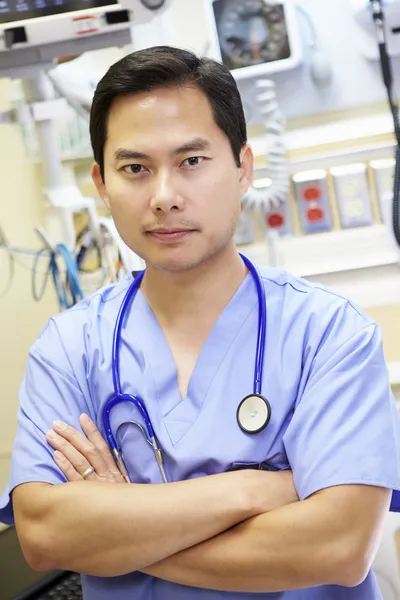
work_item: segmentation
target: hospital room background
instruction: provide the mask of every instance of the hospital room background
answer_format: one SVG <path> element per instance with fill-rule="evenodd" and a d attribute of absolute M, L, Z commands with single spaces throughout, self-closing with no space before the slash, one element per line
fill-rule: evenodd
<path fill-rule="evenodd" d="M 252 189 L 244 199 L 244 211 L 236 235 L 237 247 L 260 265 L 271 265 L 326 285 L 356 302 L 382 326 L 385 352 L 395 397 L 400 401 L 400 233 L 397 229 L 400 190 L 394 184 L 396 145 L 396 90 L 400 90 L 400 0 L 385 1 L 385 40 L 393 76 L 392 99 L 394 107 L 391 112 L 378 49 L 377 26 L 373 18 L 373 2 L 362 0 L 151 0 L 127 0 L 101 8 L 85 8 L 55 21 L 50 30 L 44 26 L 49 17 L 33 18 L 50 6 L 50 0 L 0 0 L 0 327 L 2 342 L 0 349 L 0 489 L 6 482 L 15 429 L 18 390 L 25 368 L 28 349 L 49 317 L 131 270 L 141 268 L 141 261 L 124 246 L 97 196 L 89 174 L 92 158 L 88 133 L 88 112 L 94 87 L 110 64 L 132 50 L 162 44 L 181 46 L 225 62 L 237 79 L 247 116 L 249 138 L 257 163 Z M 380 549 L 374 565 L 385 600 L 400 600 L 400 516 L 389 513 Z M 7 16 L 14 11 L 30 16 L 25 21 Z M 57 3 L 67 12 L 68 0 Z M 67 17 L 74 29 L 64 27 Z"/>

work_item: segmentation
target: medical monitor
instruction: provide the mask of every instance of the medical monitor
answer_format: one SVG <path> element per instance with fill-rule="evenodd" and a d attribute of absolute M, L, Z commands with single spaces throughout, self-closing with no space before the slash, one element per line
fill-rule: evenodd
<path fill-rule="evenodd" d="M 117 4 L 117 0 L 0 0 L 0 23 L 10 23 L 35 18 L 47 17 L 64 13 L 85 10 Z"/>
<path fill-rule="evenodd" d="M 111 47 L 120 47 L 132 43 L 132 27 L 150 21 L 158 16 L 159 11 L 150 10 L 139 0 L 65 0 L 0 0 L 0 77 L 7 76 L 16 77 L 16 70 L 25 68 L 33 70 L 42 64 L 49 68 L 53 60 L 60 57 L 81 54 L 88 51 Z M 161 9 L 162 11 L 173 0 L 166 0 Z"/>

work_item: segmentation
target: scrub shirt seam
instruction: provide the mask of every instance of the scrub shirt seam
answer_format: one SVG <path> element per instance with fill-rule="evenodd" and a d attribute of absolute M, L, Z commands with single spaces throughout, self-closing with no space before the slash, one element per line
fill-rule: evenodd
<path fill-rule="evenodd" d="M 358 329 L 354 332 L 350 336 L 340 343 L 340 345 L 335 348 L 332 356 L 334 356 L 338 350 L 339 350 L 345 345 L 352 341 L 355 337 L 369 328 L 373 329 L 375 334 L 378 330 L 378 325 L 373 322 L 369 322 L 362 327 Z M 313 358 L 313 362 L 318 356 L 319 351 L 322 344 L 325 342 L 321 339 L 319 344 L 316 350 Z M 308 375 L 310 376 L 312 368 Z M 337 371 L 341 372 L 342 368 Z M 333 369 L 335 373 L 336 368 Z"/>
<path fill-rule="evenodd" d="M 305 289 L 303 290 L 298 287 L 292 282 L 288 280 L 281 283 L 262 274 L 262 280 L 270 283 L 275 284 L 280 287 L 284 287 L 288 285 L 293 289 L 298 292 L 304 294 L 309 294 L 310 291 L 317 290 L 344 301 L 345 305 L 350 307 L 365 321 L 369 321 L 370 324 L 374 322 L 366 315 L 355 305 L 347 298 L 330 289 L 322 287 L 316 283 L 312 285 L 310 285 L 310 289 Z"/>
<path fill-rule="evenodd" d="M 251 316 L 254 310 L 258 305 L 258 299 L 252 307 L 249 312 L 247 316 L 243 321 L 226 350 L 223 356 L 220 361 L 216 371 L 211 379 L 204 395 L 204 399 L 196 417 L 193 421 L 189 421 L 190 427 L 191 428 L 195 425 L 201 414 L 206 403 L 210 388 L 213 382 L 217 376 L 224 362 L 229 351 L 248 320 Z M 181 436 L 180 438 L 176 440 L 173 446 L 176 446 L 186 434 L 187 429 Z"/>
<path fill-rule="evenodd" d="M 298 490 L 300 500 L 304 500 L 316 493 L 324 489 L 346 485 L 366 485 L 379 487 L 393 490 L 397 489 L 397 484 L 393 486 L 389 485 L 382 480 L 376 479 L 369 479 L 365 477 L 355 477 L 353 478 L 346 478 L 340 481 L 336 480 L 333 482 L 326 481 L 310 487 L 310 489 Z"/>
<path fill-rule="evenodd" d="M 124 288 L 110 297 L 105 300 L 102 296 L 102 292 L 98 292 L 93 295 L 90 299 L 82 303 L 78 303 L 78 304 L 72 307 L 68 311 L 64 311 L 64 312 L 57 315 L 57 320 L 71 313 L 88 310 L 88 309 L 92 303 L 96 298 L 101 297 L 102 301 L 102 304 L 106 304 L 118 298 L 122 294 L 127 293 L 127 288 Z M 53 316 L 50 320 L 54 320 Z M 84 304 L 83 306 L 80 304 Z"/>

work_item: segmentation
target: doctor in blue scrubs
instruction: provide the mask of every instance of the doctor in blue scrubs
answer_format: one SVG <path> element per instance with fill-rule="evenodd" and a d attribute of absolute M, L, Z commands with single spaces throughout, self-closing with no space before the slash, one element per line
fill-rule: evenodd
<path fill-rule="evenodd" d="M 91 175 L 125 242 L 146 261 L 145 274 L 123 322 L 118 356 L 122 392 L 143 399 L 159 446 L 168 483 L 164 483 L 153 449 L 144 436 L 147 427 L 142 414 L 132 402 L 118 402 L 110 413 L 110 427 L 121 448 L 130 484 L 121 475 L 106 443 L 103 408 L 113 395 L 113 336 L 120 308 L 134 276 L 102 290 L 49 321 L 32 347 L 20 394 L 20 406 L 9 483 L 0 500 L 0 521 L 14 522 L 27 560 L 36 570 L 67 569 L 82 573 L 84 600 L 208 600 L 264 598 L 284 600 L 377 600 L 382 597 L 371 569 L 393 489 L 400 488 L 399 420 L 390 388 L 379 328 L 363 312 L 342 296 L 278 270 L 261 269 L 266 307 L 265 355 L 262 376 L 262 393 L 271 408 L 268 425 L 251 434 L 239 426 L 238 404 L 252 392 L 258 327 L 258 295 L 254 277 L 234 246 L 234 233 L 241 210 L 241 200 L 252 180 L 253 164 L 240 97 L 233 77 L 221 64 L 175 48 L 157 47 L 130 54 L 109 69 L 94 94 L 90 127 L 95 161 Z"/>

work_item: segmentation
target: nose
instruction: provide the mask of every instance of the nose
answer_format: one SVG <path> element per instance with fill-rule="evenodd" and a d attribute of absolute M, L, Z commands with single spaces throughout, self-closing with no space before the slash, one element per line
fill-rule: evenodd
<path fill-rule="evenodd" d="M 154 189 L 150 205 L 152 210 L 157 213 L 162 212 L 167 213 L 173 210 L 182 210 L 182 200 L 177 192 L 170 174 L 166 172 L 160 172 L 154 181 L 155 181 Z"/>

